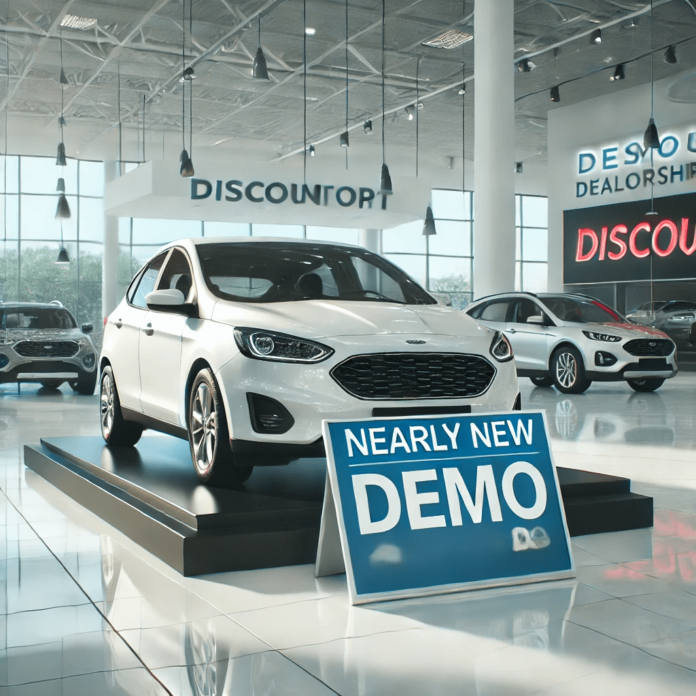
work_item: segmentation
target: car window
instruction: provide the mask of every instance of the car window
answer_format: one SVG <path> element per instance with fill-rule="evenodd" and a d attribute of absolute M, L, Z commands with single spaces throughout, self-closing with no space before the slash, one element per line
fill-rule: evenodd
<path fill-rule="evenodd" d="M 76 328 L 75 320 L 67 310 L 60 308 L 26 308 L 21 308 L 0 310 L 0 324 L 3 329 L 37 329 L 41 330 L 54 329 L 72 329 Z"/>
<path fill-rule="evenodd" d="M 529 317 L 534 316 L 545 316 L 543 311 L 533 300 L 526 298 L 516 300 L 513 315 L 513 321 L 516 323 L 527 323 Z"/>
<path fill-rule="evenodd" d="M 142 274 L 136 288 L 130 301 L 132 305 L 142 308 L 147 308 L 145 297 L 155 289 L 155 284 L 166 255 L 166 251 L 154 259 Z"/>
<path fill-rule="evenodd" d="M 479 318 L 484 321 L 499 322 L 503 322 L 506 320 L 507 312 L 511 302 L 508 298 L 503 300 L 498 300 L 490 302 L 486 305 L 481 313 Z"/>
<path fill-rule="evenodd" d="M 673 312 L 694 311 L 696 308 L 696 304 L 691 302 L 683 301 L 673 301 L 666 304 L 662 309 L 662 311 L 667 312 Z"/>
<path fill-rule="evenodd" d="M 541 302 L 557 317 L 562 321 L 577 323 L 625 323 L 625 319 L 614 309 L 593 298 L 585 297 L 575 297 L 566 295 L 540 297 Z"/>
<path fill-rule="evenodd" d="M 192 273 L 188 260 L 185 254 L 182 250 L 175 248 L 169 257 L 157 285 L 157 290 L 166 289 L 176 289 L 182 292 L 186 302 L 191 301 L 194 291 Z"/>
<path fill-rule="evenodd" d="M 288 242 L 200 244 L 197 249 L 205 282 L 213 294 L 222 299 L 240 302 L 269 303 L 324 299 L 325 300 L 387 302 L 424 305 L 435 304 L 435 300 L 400 269 L 382 257 L 364 249 L 319 243 L 303 244 Z"/>

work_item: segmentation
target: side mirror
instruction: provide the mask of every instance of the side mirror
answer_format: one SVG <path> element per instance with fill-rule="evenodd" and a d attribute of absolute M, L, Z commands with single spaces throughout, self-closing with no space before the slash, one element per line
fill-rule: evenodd
<path fill-rule="evenodd" d="M 531 324 L 544 325 L 545 321 L 544 322 L 544 317 L 541 315 L 532 315 L 527 318 L 527 323 Z"/>
<path fill-rule="evenodd" d="M 437 301 L 438 305 L 443 306 L 452 307 L 452 301 L 451 296 L 447 293 L 440 293 L 430 292 L 431 296 Z"/>
<path fill-rule="evenodd" d="M 86 334 L 87 334 L 93 331 L 94 327 L 92 323 L 86 323 L 81 325 L 81 331 Z"/>
<path fill-rule="evenodd" d="M 183 305 L 185 301 L 185 297 L 181 291 L 176 289 L 165 289 L 161 290 L 156 290 L 147 294 L 145 299 L 149 309 L 158 309 L 162 307 L 179 307 Z"/>

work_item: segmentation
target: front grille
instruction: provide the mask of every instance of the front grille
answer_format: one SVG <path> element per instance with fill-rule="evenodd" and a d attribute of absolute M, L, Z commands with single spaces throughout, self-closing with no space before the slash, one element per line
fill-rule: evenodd
<path fill-rule="evenodd" d="M 629 354 L 636 356 L 668 356 L 674 351 L 675 345 L 671 340 L 665 339 L 635 339 L 626 343 L 623 347 Z"/>
<path fill-rule="evenodd" d="M 31 358 L 70 358 L 75 356 L 79 351 L 79 345 L 74 341 L 27 341 L 20 342 L 14 346 L 15 352 L 22 357 Z"/>
<path fill-rule="evenodd" d="M 479 395 L 486 391 L 494 378 L 496 371 L 492 364 L 478 356 L 461 354 L 417 353 L 388 353 L 356 356 L 348 359 L 333 369 L 331 373 L 336 382 L 349 393 L 361 399 L 384 400 L 465 398 Z"/>

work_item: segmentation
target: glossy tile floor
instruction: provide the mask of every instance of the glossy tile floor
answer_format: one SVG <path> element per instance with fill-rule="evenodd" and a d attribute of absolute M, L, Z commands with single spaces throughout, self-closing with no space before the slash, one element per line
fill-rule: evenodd
<path fill-rule="evenodd" d="M 311 566 L 183 578 L 22 466 L 21 447 L 44 436 L 98 433 L 97 399 L 68 392 L 24 387 L 0 387 L 0 696 L 74 696 L 106 694 L 225 696 L 342 694 L 457 695 L 695 694 L 696 683 L 696 375 L 681 375 L 654 394 L 634 394 L 626 385 L 595 385 L 585 395 L 569 397 L 523 383 L 524 406 L 547 411 L 557 464 L 633 477 L 635 490 L 655 496 L 656 512 L 654 529 L 576 538 L 573 543 L 578 579 L 500 591 L 483 591 L 352 608 L 348 604 L 344 576 L 315 580 Z"/>

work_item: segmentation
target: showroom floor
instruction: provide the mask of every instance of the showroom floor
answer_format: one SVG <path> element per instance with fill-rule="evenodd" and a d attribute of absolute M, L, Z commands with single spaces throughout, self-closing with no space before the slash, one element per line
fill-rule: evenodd
<path fill-rule="evenodd" d="M 680 375 L 655 394 L 636 394 L 623 385 L 594 385 L 586 395 L 567 397 L 549 389 L 534 389 L 523 379 L 524 407 L 546 410 L 557 464 L 633 477 L 635 491 L 656 497 L 654 529 L 576 538 L 573 543 L 578 580 L 501 590 L 482 591 L 350 608 L 344 576 L 315 580 L 312 565 L 184 578 L 22 466 L 22 445 L 53 435 L 98 434 L 97 397 L 77 397 L 70 392 L 11 386 L 0 387 L 0 509 L 3 527 L 0 542 L 0 696 L 127 694 L 225 695 L 414 694 L 537 694 L 564 696 L 579 694 L 694 694 L 696 688 L 696 374 Z"/>

